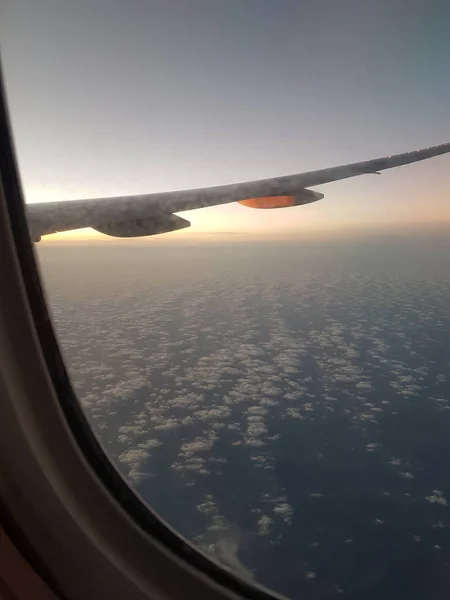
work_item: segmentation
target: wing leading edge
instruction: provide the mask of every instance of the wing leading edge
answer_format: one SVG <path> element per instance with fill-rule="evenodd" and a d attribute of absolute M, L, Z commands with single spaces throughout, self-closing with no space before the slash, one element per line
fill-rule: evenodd
<path fill-rule="evenodd" d="M 86 227 L 91 227 L 105 231 L 118 230 L 113 224 L 122 227 L 127 227 L 136 222 L 142 223 L 151 218 L 153 225 L 148 232 L 142 227 L 135 228 L 139 235 L 151 235 L 155 233 L 154 219 L 159 217 L 164 221 L 167 215 L 188 210 L 214 206 L 239 201 L 245 205 L 257 208 L 278 208 L 309 203 L 323 198 L 323 194 L 309 190 L 305 188 L 366 174 L 373 174 L 388 169 L 420 161 L 450 152 L 450 143 L 440 145 L 405 153 L 319 170 L 261 180 L 196 189 L 140 195 L 29 204 L 27 208 L 28 219 L 33 239 L 38 241 L 42 235 Z"/>

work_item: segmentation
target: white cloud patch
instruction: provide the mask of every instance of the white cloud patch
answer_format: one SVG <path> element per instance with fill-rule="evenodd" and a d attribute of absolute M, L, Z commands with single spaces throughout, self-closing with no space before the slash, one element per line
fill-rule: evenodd
<path fill-rule="evenodd" d="M 431 494 L 430 495 L 425 497 L 425 498 L 429 503 L 433 504 L 437 504 L 445 506 L 448 504 L 447 500 L 444 495 L 442 491 L 438 490 L 433 490 Z"/>
<path fill-rule="evenodd" d="M 291 505 L 286 502 L 285 502 L 278 505 L 273 508 L 273 512 L 277 515 L 282 516 L 283 519 L 286 523 L 291 524 L 292 522 L 293 510 Z"/>
<path fill-rule="evenodd" d="M 267 535 L 270 533 L 271 527 L 274 521 L 268 516 L 264 514 L 263 514 L 259 520 L 257 521 L 258 529 L 258 533 L 261 535 Z"/>

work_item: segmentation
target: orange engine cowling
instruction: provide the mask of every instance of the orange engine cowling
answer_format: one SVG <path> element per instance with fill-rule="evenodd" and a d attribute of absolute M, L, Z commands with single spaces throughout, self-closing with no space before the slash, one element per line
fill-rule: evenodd
<path fill-rule="evenodd" d="M 293 195 L 279 195 L 249 198 L 247 199 L 239 200 L 238 203 L 250 208 L 267 209 L 273 209 L 297 206 L 317 201 L 325 197 L 323 194 L 306 189 L 301 189 Z"/>

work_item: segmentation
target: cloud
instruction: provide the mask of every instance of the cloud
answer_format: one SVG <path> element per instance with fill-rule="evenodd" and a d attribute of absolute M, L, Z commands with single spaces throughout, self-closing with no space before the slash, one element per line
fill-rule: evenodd
<path fill-rule="evenodd" d="M 182 451 L 191 453 L 198 452 L 205 452 L 211 450 L 214 444 L 214 438 L 210 437 L 209 439 L 197 437 L 193 441 L 184 443 L 181 447 Z"/>
<path fill-rule="evenodd" d="M 119 457 L 119 461 L 124 464 L 129 464 L 129 465 L 142 463 L 146 461 L 150 457 L 149 453 L 141 449 L 129 449 L 122 453 Z"/>
<path fill-rule="evenodd" d="M 275 471 L 285 437 L 296 431 L 330 431 L 336 422 L 347 434 L 342 442 L 354 445 L 361 460 L 382 462 L 379 467 L 397 478 L 392 489 L 373 491 L 387 502 L 412 491 L 439 512 L 448 505 L 443 491 L 418 491 L 421 478 L 414 482 L 414 463 L 404 446 L 401 457 L 390 456 L 399 446 L 384 436 L 382 449 L 379 424 L 394 414 L 401 425 L 402 406 L 415 407 L 409 400 L 429 386 L 436 386 L 427 408 L 445 418 L 448 363 L 434 363 L 425 353 L 431 333 L 428 307 L 445 306 L 445 294 L 431 298 L 424 285 L 373 273 L 324 271 L 308 267 L 293 279 L 291 261 L 268 262 L 250 261 L 242 254 L 229 269 L 225 259 L 202 255 L 199 268 L 191 264 L 188 252 L 175 260 L 162 253 L 147 253 L 135 262 L 122 258 L 117 262 L 119 285 L 101 270 L 78 269 L 79 277 L 62 273 L 54 285 L 61 345 L 86 414 L 114 461 L 138 489 L 152 466 L 170 465 L 169 479 L 180 493 L 173 501 L 186 503 L 186 514 L 192 509 L 210 552 L 228 568 L 237 568 L 244 533 L 233 529 L 231 514 L 238 514 L 250 525 L 247 534 L 270 548 L 294 520 L 294 509 Z M 248 478 L 258 495 L 251 504 L 240 505 L 239 481 Z M 236 496 L 237 507 L 229 507 L 222 496 L 212 497 L 207 490 L 222 490 L 225 483 Z M 318 464 L 330 454 L 318 435 L 310 459 Z M 305 490 L 306 502 L 318 507 L 327 500 L 320 491 Z M 414 314 L 414 340 L 409 340 L 410 314 Z M 302 573 L 316 573 L 313 565 L 302 566 Z M 428 527 L 438 529 L 438 521 L 430 521 Z M 318 259 L 307 257 L 316 267 Z M 327 490 L 326 471 L 323 489 Z M 308 546 L 319 542 L 307 540 Z"/>
<path fill-rule="evenodd" d="M 271 525 L 272 525 L 274 521 L 268 516 L 264 514 L 263 514 L 257 522 L 259 535 L 267 535 L 270 533 Z"/>
<path fill-rule="evenodd" d="M 208 494 L 205 498 L 204 502 L 197 505 L 196 507 L 199 512 L 209 515 L 210 514 L 216 514 L 218 510 L 217 504 L 213 501 L 213 496 Z"/>
<path fill-rule="evenodd" d="M 373 442 L 375 443 L 370 443 L 366 445 L 366 451 L 369 452 L 373 452 L 382 446 L 380 443 L 377 443 Z"/>
<path fill-rule="evenodd" d="M 305 418 L 303 414 L 301 414 L 300 409 L 296 408 L 287 408 L 284 412 L 284 414 L 288 417 L 295 419 L 303 419 Z"/>
<path fill-rule="evenodd" d="M 425 497 L 425 498 L 429 503 L 433 504 L 437 504 L 445 506 L 448 504 L 447 500 L 443 494 L 443 492 L 439 490 L 433 490 L 431 495 Z"/>
<path fill-rule="evenodd" d="M 292 523 L 293 510 L 291 505 L 290 505 L 286 502 L 285 502 L 278 505 L 273 508 L 273 512 L 277 515 L 278 515 L 282 516 L 284 521 L 288 524 Z"/>

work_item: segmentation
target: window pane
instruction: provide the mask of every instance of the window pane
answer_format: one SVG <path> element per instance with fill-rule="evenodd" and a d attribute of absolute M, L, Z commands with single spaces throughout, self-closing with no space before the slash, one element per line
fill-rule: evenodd
<path fill-rule="evenodd" d="M 450 319 L 449 155 L 405 167 L 313 188 L 326 198 L 312 205 L 259 211 L 235 203 L 179 214 L 193 224 L 190 228 L 174 218 L 174 233 L 124 238 L 149 222 L 101 221 L 96 228 L 44 236 L 36 247 L 56 331 L 77 396 L 107 454 L 133 488 L 168 524 L 227 568 L 292 598 L 441 598 L 449 588 L 450 540 L 449 428 L 450 424 Z M 442 143 L 450 115 L 447 69 L 449 5 L 398 2 L 340 3 L 317 0 L 313 3 L 201 2 L 63 3 L 37 1 L 10 3 L 1 30 L 8 94 L 26 200 L 31 203 L 139 194 L 223 184 L 315 170 Z M 276 197 L 292 199 L 289 190 Z"/>

